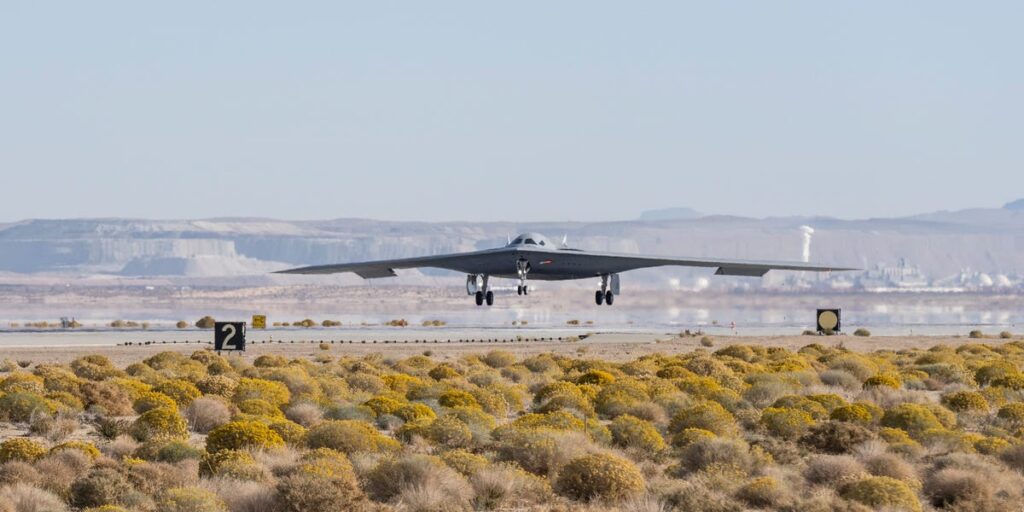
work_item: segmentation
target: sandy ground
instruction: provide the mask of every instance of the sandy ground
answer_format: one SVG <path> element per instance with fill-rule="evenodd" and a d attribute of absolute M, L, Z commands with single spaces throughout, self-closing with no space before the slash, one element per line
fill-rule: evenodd
<path fill-rule="evenodd" d="M 552 353 L 618 361 L 630 360 L 651 353 L 680 353 L 702 348 L 700 336 L 678 337 L 656 332 L 629 332 L 595 333 L 577 341 L 564 332 L 532 332 L 531 338 L 519 339 L 506 333 L 482 332 L 472 338 L 460 331 L 457 336 L 446 337 L 443 328 L 432 339 L 387 339 L 395 336 L 365 336 L 361 339 L 335 340 L 327 350 L 320 349 L 320 340 L 313 339 L 252 343 L 241 356 L 250 360 L 264 354 L 279 354 L 291 357 L 306 358 L 321 354 L 361 356 L 373 353 L 394 357 L 405 357 L 430 351 L 436 359 L 456 358 L 469 353 L 481 353 L 497 349 L 510 351 L 522 357 L 543 353 Z M 931 347 L 939 344 L 958 345 L 970 342 L 999 343 L 1011 341 L 991 337 L 981 340 L 950 336 L 896 336 L 860 337 L 845 335 L 830 337 L 804 336 L 713 336 L 711 350 L 732 344 L 755 344 L 784 347 L 793 351 L 811 343 L 845 347 L 855 351 L 894 350 Z M 186 353 L 209 348 L 210 344 L 193 342 L 187 343 L 159 343 L 147 345 L 115 346 L 21 346 L 0 348 L 0 358 L 20 361 L 65 363 L 85 354 L 102 354 L 111 358 L 116 365 L 124 366 L 163 351 L 176 351 Z M 543 337 L 546 341 L 531 341 Z"/>

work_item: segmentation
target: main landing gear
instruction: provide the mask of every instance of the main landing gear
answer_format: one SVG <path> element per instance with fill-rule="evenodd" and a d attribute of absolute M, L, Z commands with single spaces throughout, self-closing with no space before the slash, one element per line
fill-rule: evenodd
<path fill-rule="evenodd" d="M 476 305 L 481 306 L 486 303 L 487 306 L 492 306 L 494 302 L 494 293 L 489 288 L 487 275 L 481 275 L 482 285 L 478 284 L 478 275 L 467 275 L 467 293 L 474 296 Z"/>
<path fill-rule="evenodd" d="M 613 305 L 615 295 L 618 291 L 618 274 L 606 275 L 601 275 L 601 282 L 600 289 L 595 292 L 595 303 L 598 305 L 606 304 L 609 306 Z"/>

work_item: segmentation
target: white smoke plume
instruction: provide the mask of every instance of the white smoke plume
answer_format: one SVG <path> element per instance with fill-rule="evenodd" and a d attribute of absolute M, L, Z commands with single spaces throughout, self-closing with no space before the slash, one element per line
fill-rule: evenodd
<path fill-rule="evenodd" d="M 809 226 L 803 225 L 800 229 L 802 236 L 802 258 L 803 262 L 809 262 L 810 256 L 810 249 L 812 234 L 814 233 L 814 229 Z"/>

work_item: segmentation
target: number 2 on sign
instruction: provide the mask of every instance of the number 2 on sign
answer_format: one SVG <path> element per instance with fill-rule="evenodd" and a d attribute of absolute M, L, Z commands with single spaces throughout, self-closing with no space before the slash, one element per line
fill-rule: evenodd
<path fill-rule="evenodd" d="M 237 332 L 236 327 L 232 324 L 224 324 L 222 327 L 222 332 L 227 334 L 223 341 L 224 346 L 233 347 L 234 345 L 232 340 L 235 336 Z"/>

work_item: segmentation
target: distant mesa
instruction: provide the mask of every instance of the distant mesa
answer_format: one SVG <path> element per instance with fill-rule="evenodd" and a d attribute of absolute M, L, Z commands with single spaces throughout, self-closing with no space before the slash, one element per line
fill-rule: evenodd
<path fill-rule="evenodd" d="M 704 215 L 703 214 L 690 208 L 682 207 L 676 208 L 669 208 L 643 211 L 640 216 L 640 220 L 649 221 L 697 219 Z"/>
<path fill-rule="evenodd" d="M 1019 211 L 1024 211 L 1024 198 L 1022 198 L 1005 204 L 1003 208 L 1008 210 Z"/>

